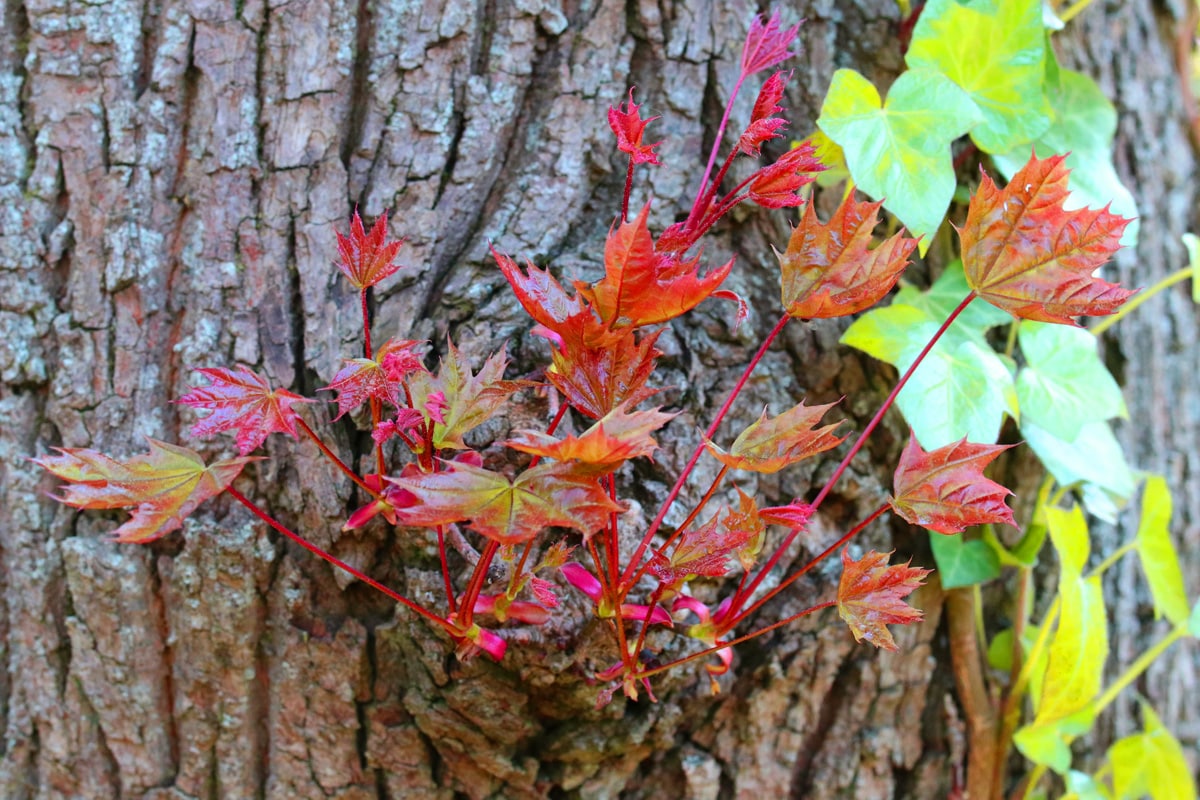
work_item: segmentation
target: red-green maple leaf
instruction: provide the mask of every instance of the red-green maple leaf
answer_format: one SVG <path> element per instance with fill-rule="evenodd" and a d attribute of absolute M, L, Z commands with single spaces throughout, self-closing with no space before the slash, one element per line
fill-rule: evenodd
<path fill-rule="evenodd" d="M 654 370 L 656 358 L 662 353 L 654 345 L 660 332 L 642 335 L 629 328 L 603 332 L 601 324 L 588 315 L 572 318 L 573 324 L 562 329 L 558 347 L 552 353 L 552 366 L 547 372 L 547 378 L 566 398 L 570 405 L 593 419 L 599 419 L 621 405 L 631 409 L 657 392 L 645 385 Z M 598 341 L 600 330 L 606 338 Z"/>
<path fill-rule="evenodd" d="M 765 524 L 759 516 L 756 501 L 738 488 L 740 498 L 739 509 L 726 508 L 699 528 L 690 528 L 681 535 L 669 558 L 657 552 L 651 558 L 650 571 L 663 583 L 674 587 L 697 576 L 720 577 L 728 573 L 730 557 L 736 557 L 744 569 L 748 570 L 753 567 L 761 547 Z"/>
<path fill-rule="evenodd" d="M 338 391 L 338 418 L 351 411 L 370 399 L 386 402 L 398 407 L 403 405 L 400 395 L 404 380 L 410 373 L 424 370 L 422 355 L 417 349 L 426 343 L 420 341 L 391 339 L 379 348 L 372 359 L 363 358 L 345 359 L 343 368 L 336 374 L 329 385 L 320 389 Z"/>
<path fill-rule="evenodd" d="M 192 427 L 191 434 L 196 437 L 212 435 L 221 431 L 236 429 L 236 441 L 241 455 L 245 455 L 258 447 L 270 433 L 282 432 L 298 438 L 296 427 L 297 411 L 291 407 L 295 403 L 309 403 L 314 401 L 283 389 L 271 389 L 266 379 L 243 366 L 239 366 L 236 371 L 225 368 L 198 368 L 197 372 L 211 381 L 210 385 L 193 389 L 175 402 L 211 412 Z"/>
<path fill-rule="evenodd" d="M 572 528 L 589 537 L 608 523 L 608 514 L 624 508 L 613 502 L 594 476 L 581 475 L 569 465 L 553 463 L 542 464 L 527 470 L 514 479 L 471 464 L 443 462 L 447 470 L 388 479 L 416 497 L 416 504 L 396 511 L 400 524 L 430 526 L 468 521 L 471 528 L 486 537 L 502 544 L 516 544 L 530 540 L 546 527 L 554 526 Z"/>
<path fill-rule="evenodd" d="M 644 326 L 668 321 L 693 308 L 716 291 L 732 269 L 733 261 L 711 271 L 702 278 L 698 276 L 699 257 L 689 260 L 674 252 L 657 252 L 647 226 L 650 206 L 648 202 L 634 221 L 621 223 L 610 232 L 605 247 L 606 276 L 591 287 L 581 282 L 576 283 L 577 290 L 587 299 L 603 321 L 611 326 Z"/>
<path fill-rule="evenodd" d="M 808 205 L 800 223 L 793 231 L 786 250 L 779 258 L 782 269 L 781 283 L 783 302 L 789 315 L 798 318 L 829 318 L 857 313 L 879 302 L 893 287 L 908 263 L 908 257 L 918 242 L 899 233 L 872 249 L 872 232 L 878 221 L 879 202 L 858 202 L 849 194 L 826 225 L 819 222 L 812 204 Z"/>
<path fill-rule="evenodd" d="M 579 436 L 569 435 L 563 439 L 532 430 L 517 431 L 518 436 L 506 443 L 509 447 L 528 453 L 561 461 L 576 461 L 581 472 L 604 474 L 612 472 L 627 460 L 641 456 L 649 457 L 657 447 L 657 442 L 649 435 L 677 415 L 656 410 L 627 413 L 623 405 L 607 414 Z"/>
<path fill-rule="evenodd" d="M 426 413 L 433 424 L 433 447 L 438 448 L 468 449 L 462 437 L 468 432 L 497 414 L 502 408 L 510 395 L 528 383 L 521 381 L 504 381 L 502 377 L 508 362 L 504 349 L 489 357 L 476 375 L 472 372 L 453 343 L 448 343 L 448 352 L 442 360 L 436 377 L 426 373 L 417 373 L 409 381 L 413 407 Z M 436 396 L 439 392 L 442 396 L 441 401 Z"/>
<path fill-rule="evenodd" d="M 378 283 L 398 270 L 401 266 L 392 262 L 404 241 L 387 242 L 387 213 L 383 213 L 377 218 L 370 232 L 366 234 L 361 218 L 356 210 L 352 218 L 350 237 L 337 232 L 337 241 L 340 257 L 339 268 L 357 289 L 363 290 Z"/>
<path fill-rule="evenodd" d="M 909 606 L 902 599 L 919 587 L 930 570 L 901 565 L 888 565 L 889 554 L 868 551 L 859 562 L 851 559 L 846 548 L 842 550 L 843 571 L 839 584 L 837 598 L 839 613 L 849 626 L 857 642 L 865 640 L 881 648 L 894 651 L 899 649 L 886 626 L 890 624 L 908 624 L 923 619 L 922 612 Z"/>
<path fill-rule="evenodd" d="M 815 429 L 821 418 L 834 404 L 806 406 L 802 403 L 777 417 L 768 418 L 765 408 L 758 419 L 741 433 L 727 452 L 711 441 L 704 442 L 711 453 L 723 463 L 732 468 L 764 473 L 774 473 L 787 466 L 839 445 L 843 440 L 832 433 L 842 422 Z"/>
<path fill-rule="evenodd" d="M 634 164 L 645 163 L 659 165 L 657 155 L 653 151 L 662 141 L 643 145 L 644 128 L 658 117 L 642 119 L 639 105 L 632 101 L 633 89 L 630 88 L 625 110 L 609 107 L 608 118 L 610 126 L 617 138 L 619 150 L 630 155 Z"/>
<path fill-rule="evenodd" d="M 966 223 L 960 231 L 964 269 L 969 285 L 980 297 L 1020 318 L 1075 325 L 1074 317 L 1082 315 L 1105 315 L 1113 313 L 1133 292 L 1095 277 L 1091 274 L 1112 257 L 1120 245 L 1121 234 L 1129 221 L 1106 210 L 1065 210 L 1069 172 L 1061 155 L 1039 160 L 1035 154 L 1001 191 L 986 174 L 970 203 Z"/>
<path fill-rule="evenodd" d="M 254 457 L 241 457 L 206 465 L 202 457 L 193 450 L 148 438 L 150 452 L 121 462 L 91 449 L 57 448 L 58 454 L 33 460 L 38 464 L 67 483 L 57 500 L 73 507 L 88 509 L 136 508 L 129 520 L 112 532 L 111 538 L 117 542 L 144 543 L 157 539 L 180 527 L 185 517 L 206 500 L 224 491 L 247 463 L 258 459 Z"/>
<path fill-rule="evenodd" d="M 965 439 L 926 453 L 912 435 L 900 458 L 894 479 L 895 495 L 891 501 L 892 509 L 906 521 L 943 534 L 957 534 L 972 525 L 1001 522 L 1014 525 L 1012 510 L 1005 503 L 1005 498 L 1013 492 L 983 476 L 983 470 L 997 455 L 1010 446 L 968 443 Z"/>

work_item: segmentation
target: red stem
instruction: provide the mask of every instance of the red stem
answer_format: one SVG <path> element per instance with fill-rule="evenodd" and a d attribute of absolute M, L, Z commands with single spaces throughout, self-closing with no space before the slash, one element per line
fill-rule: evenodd
<path fill-rule="evenodd" d="M 499 543 L 494 540 L 488 540 L 479 560 L 475 565 L 468 588 L 461 605 L 462 617 L 459 621 L 464 628 L 470 628 L 473 622 L 473 612 L 476 601 L 483 587 L 492 560 L 499 547 Z"/>
<path fill-rule="evenodd" d="M 280 533 L 310 552 L 351 575 L 430 621 L 439 625 L 453 635 L 460 635 L 455 627 L 450 623 L 373 579 L 327 552 L 309 542 L 280 523 L 231 486 L 228 486 L 225 491 L 251 511 L 254 515 Z"/>
<path fill-rule="evenodd" d="M 621 578 L 622 598 L 632 586 L 630 579 L 661 525 L 672 504 L 680 492 L 705 449 L 703 440 L 698 446 L 676 481 L 655 518 L 640 542 Z M 711 439 L 755 368 L 775 339 L 791 318 L 785 313 L 766 337 L 758 350 L 748 364 L 728 397 L 716 414 L 705 434 L 705 439 Z"/>
<path fill-rule="evenodd" d="M 325 456 L 357 485 L 377 500 L 382 498 L 381 493 L 373 489 L 341 460 L 300 417 L 296 416 L 295 418 L 302 431 L 314 442 Z"/>
<path fill-rule="evenodd" d="M 751 615 L 767 602 L 808 572 L 873 522 L 891 507 L 889 503 L 884 503 L 879 508 L 844 535 L 836 542 L 811 560 L 799 570 L 786 578 L 752 605 L 739 613 L 727 624 L 729 628 Z M 744 592 L 740 586 L 731 604 L 731 608 L 736 608 L 749 597 L 754 588 Z"/>
<path fill-rule="evenodd" d="M 632 155 L 630 155 L 625 181 L 621 211 L 621 222 L 627 221 L 629 203 L 632 188 L 634 171 L 634 160 Z"/>
<path fill-rule="evenodd" d="M 367 288 L 363 288 L 360 292 L 360 302 L 363 320 L 365 358 L 369 360 L 373 360 L 373 354 L 371 342 L 370 327 L 368 307 Z"/>
<path fill-rule="evenodd" d="M 867 439 L 894 403 L 895 399 L 935 344 L 955 320 L 976 297 L 973 289 L 966 297 L 950 314 L 904 373 L 872 419 L 869 422 L 811 505 L 814 514 L 850 463 L 864 445 Z M 767 563 L 758 573 L 747 590 L 747 594 L 752 594 L 765 577 L 777 563 L 787 549 L 799 534 L 801 529 L 797 528 L 791 531 Z"/>
<path fill-rule="evenodd" d="M 742 73 L 735 84 L 716 133 L 712 149 L 688 220 L 689 228 L 695 221 L 695 215 L 699 213 L 702 200 L 709 186 L 709 181 L 723 139 L 723 135 L 731 113 L 734 102 L 741 87 L 748 76 Z"/>
<path fill-rule="evenodd" d="M 444 526 L 438 525 L 436 528 L 436 533 L 442 573 L 447 596 L 449 612 L 452 614 L 456 613 L 456 604 L 455 595 L 449 569 L 445 544 L 445 535 Z"/>
<path fill-rule="evenodd" d="M 726 642 L 719 643 L 705 649 L 646 671 L 637 673 L 634 677 L 638 679 L 647 678 L 708 655 L 737 645 L 789 624 L 804 616 L 836 605 L 836 601 L 827 601 L 799 612 L 786 618 L 742 636 Z"/>

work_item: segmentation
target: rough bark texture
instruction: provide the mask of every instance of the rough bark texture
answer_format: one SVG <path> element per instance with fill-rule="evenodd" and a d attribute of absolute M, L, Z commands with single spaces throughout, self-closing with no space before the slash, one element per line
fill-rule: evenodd
<path fill-rule="evenodd" d="M 116 0 L 102 4 L 6 0 L 0 38 L 0 388 L 0 795 L 10 798 L 464 797 L 621 796 L 867 798 L 945 796 L 962 777 L 964 724 L 954 699 L 936 586 L 915 596 L 928 621 L 897 632 L 899 654 L 860 648 L 829 614 L 744 646 L 719 698 L 688 668 L 660 683 L 660 704 L 616 702 L 597 712 L 587 675 L 612 663 L 611 645 L 580 603 L 502 663 L 456 663 L 447 642 L 370 591 L 285 545 L 235 504 L 211 502 L 177 535 L 146 549 L 103 541 L 114 522 L 47 501 L 50 484 L 25 458 L 58 444 L 134 453 L 145 435 L 177 440 L 193 417 L 168 401 L 186 391 L 192 367 L 246 362 L 292 390 L 309 393 L 328 380 L 355 343 L 359 309 L 331 264 L 335 232 L 356 205 L 369 217 L 392 208 L 410 268 L 373 297 L 377 335 L 459 340 L 473 359 L 505 342 L 525 366 L 543 352 L 487 255 L 488 243 L 577 277 L 594 277 L 624 176 L 604 116 L 633 83 L 653 114 L 666 166 L 648 173 L 659 228 L 687 206 L 755 4 L 593 0 L 489 0 L 472 4 L 391 0 L 212 3 L 195 0 Z M 1117 262 L 1121 281 L 1146 286 L 1185 261 L 1178 235 L 1194 224 L 1195 167 L 1172 56 L 1180 9 L 1139 1 L 1093 6 L 1056 41 L 1066 62 L 1096 75 L 1122 112 L 1116 160 L 1141 204 L 1141 246 Z M 1110 354 L 1127 382 L 1131 420 L 1124 433 L 1135 464 L 1169 474 L 1191 591 L 1200 590 L 1200 398 L 1196 311 L 1181 286 L 1121 325 Z M 684 409 L 657 467 L 639 469 L 640 502 L 650 510 L 695 442 L 697 423 L 719 402 L 778 307 L 770 243 L 784 241 L 784 217 L 749 213 L 723 228 L 707 259 L 739 258 L 732 288 L 751 298 L 752 320 L 737 334 L 719 303 L 665 333 L 667 401 Z M 246 490 L 316 542 L 414 597 L 439 586 L 426 549 L 375 527 L 360 536 L 337 533 L 354 498 L 308 446 L 275 436 Z M 851 65 L 884 85 L 902 68 L 894 0 L 814 1 L 783 9 L 788 18 L 808 17 L 788 103 L 798 132 L 809 129 L 834 68 Z M 746 422 L 766 403 L 847 398 L 847 414 L 863 421 L 890 373 L 837 347 L 838 325 L 792 326 L 738 406 Z M 900 441 L 896 418 L 861 461 L 825 508 L 806 546 L 817 551 L 877 504 Z M 1195 646 L 1174 649 L 1141 685 L 1192 750 L 1200 733 Z M 1126 662 L 1155 635 L 1135 566 L 1114 578 L 1115 661 Z M 823 570 L 763 612 L 773 619 L 823 599 L 836 574 Z M 775 499 L 792 498 L 831 465 L 746 484 Z M 369 440 L 349 423 L 324 425 L 347 460 L 364 457 Z M 919 548 L 921 540 L 901 526 L 864 535 L 874 547 Z M 1107 722 L 1097 745 L 1136 723 L 1127 703 Z M 481 445 L 506 433 L 503 424 L 476 434 Z"/>

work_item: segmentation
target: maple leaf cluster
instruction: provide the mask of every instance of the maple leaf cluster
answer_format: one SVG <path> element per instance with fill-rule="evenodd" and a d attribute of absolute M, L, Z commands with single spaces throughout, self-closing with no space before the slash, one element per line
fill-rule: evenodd
<path fill-rule="evenodd" d="M 928 452 L 911 436 L 895 472 L 894 494 L 879 510 L 801 568 L 765 588 L 761 584 L 775 570 L 896 396 L 895 392 L 858 436 L 816 499 L 765 507 L 738 487 L 735 503 L 704 512 L 731 472 L 777 473 L 844 445 L 839 422 L 823 423 L 835 404 L 797 404 L 773 416 L 767 408 L 725 448 L 715 442 L 719 425 L 758 362 L 786 322 L 853 315 L 878 303 L 894 288 L 918 243 L 902 231 L 876 242 L 880 205 L 848 195 L 825 223 L 808 203 L 779 256 L 781 316 L 716 416 L 631 556 L 622 535 L 624 505 L 617 487 L 631 460 L 652 458 L 675 412 L 639 407 L 655 397 L 656 343 L 664 327 L 710 298 L 734 300 L 738 323 L 747 316 L 746 302 L 721 288 L 735 267 L 734 260 L 704 269 L 694 246 L 734 206 L 746 200 L 768 208 L 797 208 L 820 165 L 809 145 L 791 148 L 725 192 L 722 185 L 735 158 L 764 159 L 764 147 L 785 131 L 781 113 L 790 73 L 776 70 L 762 85 L 748 121 L 718 168 L 718 152 L 738 88 L 751 76 L 790 57 L 799 27 L 784 28 L 777 16 L 755 20 L 745 41 L 739 77 L 689 215 L 654 237 L 648 202 L 629 220 L 628 205 L 635 167 L 658 166 L 660 141 L 646 143 L 647 119 L 630 95 L 607 116 L 629 166 L 623 205 L 607 236 L 600 279 L 562 283 L 551 271 L 492 250 L 494 261 L 550 350 L 543 381 L 507 379 L 508 357 L 503 348 L 475 368 L 449 340 L 436 369 L 429 368 L 428 342 L 393 338 L 372 349 L 367 291 L 395 273 L 402 241 L 389 241 L 385 213 L 368 229 L 355 211 L 347 235 L 337 234 L 338 268 L 361 294 L 364 346 L 322 388 L 340 418 L 370 419 L 374 463 L 363 475 L 337 453 L 303 415 L 316 401 L 277 386 L 247 366 L 199 368 L 202 383 L 177 401 L 202 415 L 190 430 L 196 438 L 232 431 L 239 456 L 209 464 L 194 450 L 151 439 L 149 453 L 120 461 L 91 450 L 65 448 L 36 462 L 67 484 L 57 499 L 76 508 L 132 509 L 132 517 L 112 533 L 119 542 L 147 542 L 173 532 L 200 503 L 226 491 L 272 527 L 442 627 L 464 656 L 480 650 L 499 660 L 506 650 L 503 625 L 545 625 L 558 603 L 556 576 L 588 597 L 613 634 L 620 661 L 599 677 L 614 680 L 633 698 L 658 670 L 646 639 L 651 625 L 669 628 L 691 613 L 699 621 L 685 629 L 717 659 L 706 667 L 713 681 L 730 668 L 732 631 L 823 558 L 840 549 L 843 571 L 835 597 L 796 616 L 835 606 L 856 639 L 895 649 L 888 625 L 913 623 L 922 615 L 904 601 L 928 573 L 871 550 L 855 560 L 846 542 L 885 512 L 946 536 L 988 523 L 1015 524 L 1006 489 L 982 474 L 1004 447 L 960 441 Z M 1071 324 L 1078 315 L 1111 313 L 1131 293 L 1092 276 L 1116 248 L 1126 221 L 1104 210 L 1065 210 L 1067 170 L 1060 157 L 1032 159 L 1003 190 L 985 176 L 960 231 L 970 301 L 979 297 L 1023 318 Z M 431 606 L 402 597 L 291 532 L 231 485 L 273 432 L 309 441 L 356 486 L 363 503 L 349 514 L 344 531 L 381 523 L 430 530 L 441 559 L 446 598 Z M 516 395 L 550 397 L 556 413 L 545 427 L 516 430 L 487 451 L 472 447 L 472 431 L 500 417 Z M 667 529 L 663 523 L 700 457 L 715 459 L 718 475 L 680 525 Z M 737 569 L 745 573 L 737 588 L 710 605 L 691 595 L 690 582 L 723 579 Z M 462 560 L 471 566 L 465 588 L 453 582 Z M 481 628 L 475 617 L 490 617 L 499 628 Z M 778 540 L 766 534 L 771 525 L 788 531 Z M 766 541 L 780 541 L 760 565 Z"/>

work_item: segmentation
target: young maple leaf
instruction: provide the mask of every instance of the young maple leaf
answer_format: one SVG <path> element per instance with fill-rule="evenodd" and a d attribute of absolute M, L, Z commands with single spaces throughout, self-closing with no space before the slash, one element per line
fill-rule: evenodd
<path fill-rule="evenodd" d="M 783 109 L 778 104 L 783 94 L 790 72 L 778 71 L 764 83 L 752 111 L 750 123 L 739 139 L 737 149 L 743 154 L 756 158 L 760 156 L 762 143 L 781 135 L 780 130 L 788 125 L 786 120 L 773 116 Z"/>
<path fill-rule="evenodd" d="M 815 174 L 827 168 L 817 157 L 813 145 L 806 141 L 784 153 L 774 162 L 755 173 L 749 183 L 747 193 L 748 198 L 760 206 L 771 208 L 797 207 L 805 201 L 798 192 L 801 188 L 815 180 Z"/>
<path fill-rule="evenodd" d="M 557 333 L 562 325 L 573 318 L 585 315 L 590 317 L 591 313 L 579 295 L 568 295 L 563 287 L 548 271 L 540 270 L 530 262 L 527 266 L 527 275 L 509 256 L 499 253 L 493 246 L 492 254 L 526 312 L 540 325 L 549 330 Z"/>
<path fill-rule="evenodd" d="M 351 221 L 351 229 L 349 238 L 337 232 L 337 243 L 340 256 L 339 268 L 357 289 L 363 290 L 378 283 L 398 270 L 401 266 L 392 262 L 404 241 L 387 242 L 387 213 L 383 213 L 378 217 L 369 234 L 365 232 L 361 218 L 356 209 Z"/>
<path fill-rule="evenodd" d="M 1069 172 L 1061 155 L 1039 160 L 1034 154 L 1025 167 L 1018 171 L 1001 191 L 986 174 L 970 203 L 966 223 L 960 231 L 964 269 L 969 284 L 978 296 L 1019 318 L 1074 325 L 1077 315 L 1110 315 L 1134 293 L 1091 275 L 1119 249 L 1122 232 L 1130 221 L 1103 209 L 1065 210 Z"/>
<path fill-rule="evenodd" d="M 604 416 L 580 436 L 569 435 L 563 440 L 547 434 L 530 430 L 517 431 L 518 437 L 505 443 L 510 447 L 528 453 L 561 461 L 576 461 L 581 472 L 606 475 L 618 468 L 627 460 L 641 456 L 649 457 L 657 447 L 657 442 L 649 435 L 677 415 L 653 410 L 628 413 L 622 405 Z"/>
<path fill-rule="evenodd" d="M 1011 446 L 968 443 L 965 439 L 926 453 L 910 432 L 910 439 L 900 458 L 894 480 L 895 494 L 890 503 L 897 514 L 910 523 L 944 534 L 960 534 L 967 526 L 999 522 L 1015 525 L 1012 511 L 1005 503 L 1005 498 L 1013 492 L 983 476 L 983 470 L 998 454 Z"/>
<path fill-rule="evenodd" d="M 751 25 L 745 41 L 741 58 L 741 73 L 743 77 L 774 66 L 796 54 L 788 50 L 796 38 L 800 27 L 800 22 L 788 29 L 781 29 L 780 15 L 776 11 L 765 24 L 760 16 L 756 16 Z"/>
<path fill-rule="evenodd" d="M 846 548 L 842 550 L 843 571 L 839 584 L 837 598 L 839 613 L 849 626 L 857 642 L 865 640 L 881 648 L 894 651 L 899 649 L 886 626 L 890 624 L 907 624 L 922 620 L 923 613 L 907 605 L 902 599 L 918 587 L 930 570 L 901 565 L 887 565 L 889 555 L 870 550 L 859 562 L 852 560 Z"/>
<path fill-rule="evenodd" d="M 609 124 L 617 138 L 619 150 L 630 155 L 633 164 L 659 164 L 657 156 L 653 151 L 662 141 L 644 145 L 642 141 L 645 127 L 658 117 L 642 119 L 640 115 L 640 106 L 632 102 L 633 88 L 630 88 L 625 110 L 610 107 L 608 114 Z"/>
<path fill-rule="evenodd" d="M 175 402 L 212 413 L 192 426 L 191 433 L 194 437 L 209 436 L 221 431 L 236 429 L 236 440 L 240 455 L 245 455 L 257 448 L 271 433 L 282 432 L 298 438 L 295 422 L 299 413 L 291 406 L 296 403 L 310 403 L 314 401 L 283 389 L 271 389 L 266 379 L 240 364 L 236 371 L 225 368 L 197 369 L 198 373 L 211 381 L 210 386 L 196 387 Z"/>
<path fill-rule="evenodd" d="M 424 370 L 422 354 L 417 350 L 426 342 L 411 340 L 390 339 L 376 351 L 373 359 L 361 358 L 345 359 L 343 368 L 336 374 L 330 384 L 319 390 L 338 391 L 338 418 L 358 407 L 369 399 L 383 401 L 398 407 L 403 405 L 400 395 L 404 379 L 411 373 Z"/>
<path fill-rule="evenodd" d="M 201 456 L 193 450 L 148 438 L 150 452 L 119 462 L 92 449 L 56 448 L 59 454 L 33 460 L 47 471 L 68 482 L 56 500 L 70 506 L 88 509 L 108 509 L 136 507 L 131 518 L 110 534 L 114 541 L 126 543 L 143 543 L 155 540 L 180 527 L 185 517 L 206 500 L 222 492 L 237 476 L 245 464 L 259 459 L 255 457 L 239 457 L 206 466 Z"/>
<path fill-rule="evenodd" d="M 523 381 L 504 381 L 502 377 L 508 362 L 505 349 L 490 356 L 478 373 L 474 374 L 463 361 L 460 353 L 453 343 L 448 342 L 448 352 L 442 360 L 437 377 L 422 372 L 414 374 L 409 383 L 413 408 L 425 411 L 434 424 L 433 443 L 434 448 L 468 449 L 462 436 L 498 413 L 510 395 L 528 383 Z"/>
<path fill-rule="evenodd" d="M 701 279 L 698 275 L 699 256 L 688 261 L 676 253 L 657 251 L 647 226 L 650 206 L 648 202 L 633 222 L 622 222 L 609 233 L 605 249 L 605 277 L 592 286 L 577 281 L 576 287 L 606 323 L 612 326 L 642 326 L 660 323 L 673 319 L 693 308 L 716 291 L 732 269 L 733 260 L 711 271 Z"/>
<path fill-rule="evenodd" d="M 623 511 L 624 507 L 612 501 L 594 476 L 581 475 L 569 465 L 553 463 L 540 464 L 511 479 L 501 474 L 462 462 L 443 462 L 446 471 L 388 478 L 391 482 L 415 496 L 416 504 L 395 511 L 399 522 L 405 525 L 434 526 L 469 520 L 471 528 L 485 537 L 505 545 L 522 543 L 533 538 L 547 526 L 573 528 L 588 537 L 607 525 L 609 513 Z"/>
<path fill-rule="evenodd" d="M 552 366 L 546 377 L 566 398 L 570 405 L 593 419 L 600 419 L 621 404 L 630 409 L 655 394 L 657 390 L 646 387 L 646 383 L 653 372 L 656 358 L 663 353 L 653 346 L 661 332 L 639 335 L 630 327 L 604 333 L 609 339 L 600 343 L 593 343 L 594 331 L 603 327 L 589 315 L 572 318 L 577 323 L 563 328 L 559 347 L 552 352 Z"/>
<path fill-rule="evenodd" d="M 662 583 L 674 588 L 695 577 L 721 577 L 728 573 L 730 556 L 736 556 L 745 569 L 752 567 L 758 552 L 765 526 L 757 516 L 754 499 L 738 490 L 741 497 L 741 507 L 737 510 L 726 508 L 723 514 L 714 515 L 707 523 L 695 528 L 690 528 L 681 535 L 669 559 L 658 552 L 652 556 L 649 569 Z"/>
<path fill-rule="evenodd" d="M 704 444 L 714 456 L 729 467 L 763 473 L 774 473 L 787 466 L 839 445 L 844 439 L 831 434 L 842 422 L 835 423 L 818 429 L 814 427 L 833 404 L 806 406 L 802 403 L 776 417 L 768 419 L 765 407 L 758 419 L 736 438 L 728 453 L 708 439 Z"/>
<path fill-rule="evenodd" d="M 800 223 L 792 232 L 786 251 L 778 256 L 782 267 L 781 283 L 783 302 L 790 316 L 803 319 L 836 317 L 857 313 L 879 302 L 893 287 L 908 263 L 908 257 L 918 242 L 899 233 L 872 249 L 872 232 L 878 220 L 879 202 L 858 202 L 849 194 L 826 225 L 820 222 L 812 205 L 808 205 Z"/>

